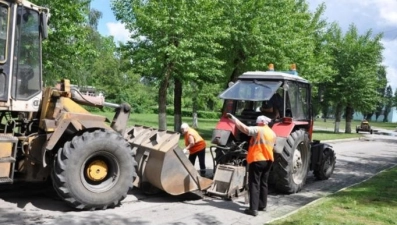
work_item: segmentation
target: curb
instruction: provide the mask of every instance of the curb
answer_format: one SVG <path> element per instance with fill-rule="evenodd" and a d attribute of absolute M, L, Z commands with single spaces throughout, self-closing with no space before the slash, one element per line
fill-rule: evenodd
<path fill-rule="evenodd" d="M 308 207 L 317 203 L 324 198 L 335 194 L 339 192 L 343 191 L 351 187 L 353 187 L 369 180 L 381 173 L 387 170 L 397 167 L 397 165 L 394 165 L 390 167 L 380 171 L 377 173 L 357 183 L 350 185 L 339 190 L 333 193 L 326 194 L 326 195 L 315 200 L 289 213 L 278 218 L 273 219 L 267 222 L 266 223 L 266 224 L 277 221 L 278 220 L 284 219 Z"/>
<path fill-rule="evenodd" d="M 359 137 L 355 138 L 351 138 L 341 139 L 325 140 L 321 140 L 320 143 L 333 143 L 344 142 L 355 141 L 363 139 L 366 139 L 363 137 Z"/>

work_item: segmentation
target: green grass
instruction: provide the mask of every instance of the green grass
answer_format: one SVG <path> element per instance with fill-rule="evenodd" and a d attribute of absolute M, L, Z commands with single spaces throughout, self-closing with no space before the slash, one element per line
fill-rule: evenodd
<path fill-rule="evenodd" d="M 316 127 L 320 127 L 326 130 L 314 130 L 313 135 L 313 139 L 322 141 L 327 140 L 343 139 L 360 137 L 364 134 L 355 134 L 355 126 L 361 123 L 358 121 L 352 121 L 352 134 L 344 134 L 344 127 L 345 123 L 341 121 L 340 128 L 340 133 L 333 133 L 334 127 L 334 120 L 327 120 L 327 122 L 323 122 L 323 120 L 317 119 L 314 123 Z M 131 114 L 128 126 L 139 125 L 147 126 L 149 127 L 158 128 L 158 114 Z M 211 141 L 213 129 L 214 129 L 219 119 L 199 119 L 198 123 L 199 127 L 197 130 L 206 141 L 207 147 L 211 145 L 210 141 Z M 396 123 L 392 123 L 370 122 L 371 126 L 380 127 L 387 129 L 394 130 L 397 125 Z M 174 125 L 174 119 L 172 115 L 168 115 L 167 118 L 167 130 L 174 130 L 173 123 Z M 112 112 L 96 112 L 96 114 L 104 115 L 110 120 L 112 120 L 114 113 Z M 181 122 L 185 122 L 192 125 L 192 117 L 183 117 Z M 185 145 L 182 138 L 182 136 L 179 144 L 181 147 Z"/>
<path fill-rule="evenodd" d="M 397 218 L 397 189 L 397 167 L 385 171 L 374 177 L 358 185 L 346 189 L 324 198 L 286 218 L 269 223 L 273 225 L 295 225 L 299 224 L 306 225 L 351 224 L 374 224 L 378 225 L 389 224 L 396 224 Z"/>

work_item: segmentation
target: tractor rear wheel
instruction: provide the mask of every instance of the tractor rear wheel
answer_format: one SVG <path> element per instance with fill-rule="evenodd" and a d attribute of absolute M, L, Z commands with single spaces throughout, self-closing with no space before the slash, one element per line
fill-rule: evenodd
<path fill-rule="evenodd" d="M 118 133 L 109 130 L 98 130 L 94 131 L 87 131 L 81 135 L 75 136 L 72 140 L 65 143 L 63 148 L 59 150 L 54 165 L 52 173 L 53 186 L 59 196 L 74 208 L 87 210 L 104 209 L 117 206 L 127 195 L 127 193 L 133 186 L 133 181 L 136 177 L 135 166 L 136 166 L 135 155 L 128 142 L 123 139 Z"/>
<path fill-rule="evenodd" d="M 332 149 L 328 148 L 325 148 L 323 152 L 322 159 L 320 163 L 319 169 L 314 171 L 313 173 L 316 178 L 320 180 L 325 180 L 329 179 L 333 172 L 335 167 L 336 159 L 335 153 Z"/>
<path fill-rule="evenodd" d="M 274 184 L 277 190 L 278 191 L 290 194 L 293 193 L 299 192 L 305 183 L 307 175 L 309 169 L 310 155 L 310 143 L 307 132 L 304 130 L 297 130 L 292 133 L 288 137 L 285 145 L 281 154 L 275 153 L 275 161 L 273 165 L 272 173 Z"/>

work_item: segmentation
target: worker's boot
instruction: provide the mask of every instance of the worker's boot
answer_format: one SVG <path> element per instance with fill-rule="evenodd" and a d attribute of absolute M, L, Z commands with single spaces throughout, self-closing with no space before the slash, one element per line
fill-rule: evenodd
<path fill-rule="evenodd" d="M 249 215 L 256 216 L 258 215 L 258 211 L 257 210 L 253 210 L 248 208 L 246 209 L 245 209 L 244 213 Z"/>

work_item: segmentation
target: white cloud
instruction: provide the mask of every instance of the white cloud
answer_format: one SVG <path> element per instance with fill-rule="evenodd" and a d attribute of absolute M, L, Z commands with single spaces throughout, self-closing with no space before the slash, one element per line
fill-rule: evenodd
<path fill-rule="evenodd" d="M 397 1 L 395 0 L 372 0 L 378 9 L 380 18 L 386 23 L 390 25 L 397 25 Z"/>
<path fill-rule="evenodd" d="M 105 24 L 109 32 L 109 35 L 113 36 L 116 43 L 121 42 L 125 43 L 126 41 L 130 40 L 130 33 L 125 27 L 125 25 L 119 22 L 110 22 Z"/>

